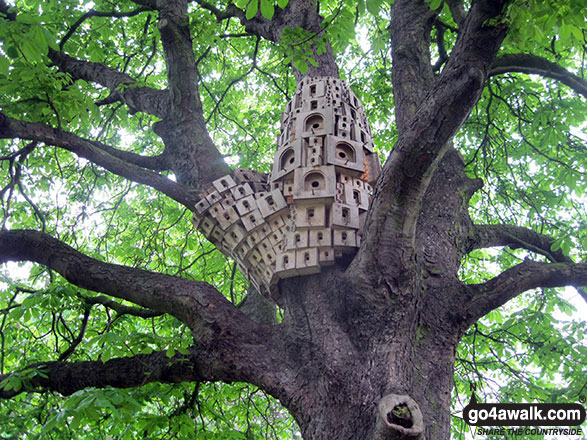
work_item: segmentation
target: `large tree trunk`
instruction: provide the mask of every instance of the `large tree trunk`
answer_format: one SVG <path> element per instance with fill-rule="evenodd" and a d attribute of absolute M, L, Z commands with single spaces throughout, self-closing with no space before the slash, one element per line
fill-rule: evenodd
<path fill-rule="evenodd" d="M 284 404 L 292 411 L 301 427 L 305 439 L 348 439 L 393 438 L 386 429 L 375 435 L 378 421 L 377 408 L 382 398 L 387 395 L 410 396 L 419 406 L 423 415 L 423 424 L 413 425 L 418 414 L 407 415 L 405 423 L 395 420 L 396 424 L 415 429 L 425 425 L 427 438 L 448 438 L 450 398 L 455 350 L 459 338 L 440 327 L 430 328 L 424 310 L 381 309 L 376 311 L 368 309 L 362 298 L 361 287 L 356 285 L 338 268 L 327 273 L 305 278 L 288 288 L 287 309 L 284 332 L 284 357 L 281 361 L 288 365 L 297 365 L 297 384 L 303 384 Z M 342 298 L 356 298 L 352 303 Z"/>
<path fill-rule="evenodd" d="M 450 402 L 456 346 L 465 328 L 459 314 L 458 293 L 460 284 L 456 276 L 465 235 L 471 226 L 466 210 L 469 197 L 480 184 L 464 176 L 462 160 L 453 149 L 445 157 L 429 188 L 418 229 L 416 257 L 412 267 L 419 274 L 409 286 L 400 281 L 391 286 L 386 280 L 401 280 L 403 274 L 394 273 L 394 264 L 386 264 L 403 251 L 390 241 L 380 255 L 388 259 L 367 272 L 358 270 L 359 265 L 356 261 L 347 268 L 338 266 L 313 276 L 282 280 L 278 301 L 285 310 L 285 317 L 280 330 L 283 358 L 278 361 L 284 368 L 295 372 L 292 383 L 287 384 L 278 396 L 295 416 L 303 431 L 305 439 L 327 439 L 410 438 L 417 438 L 418 429 L 424 428 L 426 438 L 448 438 L 450 426 Z M 400 410 L 400 416 L 388 415 L 387 426 L 378 409 L 384 396 L 396 396 L 395 402 L 414 402 L 421 410 L 422 422 L 416 410 L 401 421 L 402 404 L 392 412 L 393 406 L 384 412 L 394 414 Z"/>

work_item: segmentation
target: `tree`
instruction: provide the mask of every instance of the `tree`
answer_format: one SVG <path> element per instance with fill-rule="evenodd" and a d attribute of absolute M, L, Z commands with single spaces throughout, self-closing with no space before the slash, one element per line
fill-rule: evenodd
<path fill-rule="evenodd" d="M 557 287 L 574 286 L 586 301 L 585 224 L 585 139 L 581 134 L 587 85 L 582 77 L 585 49 L 584 2 L 569 0 L 563 2 L 486 0 L 317 2 L 311 0 L 212 2 L 201 0 L 144 0 L 80 2 L 57 1 L 0 3 L 2 45 L 0 55 L 3 225 L 0 235 L 0 261 L 35 262 L 25 280 L 5 277 L 0 363 L 6 436 L 25 431 L 43 437 L 93 436 L 90 427 L 121 438 L 164 436 L 215 438 L 289 437 L 285 432 L 262 433 L 286 417 L 275 402 L 249 393 L 246 401 L 231 408 L 202 403 L 216 394 L 234 401 L 234 388 L 217 391 L 206 383 L 245 383 L 279 400 L 296 421 L 304 439 L 449 438 L 451 422 L 451 397 L 457 365 L 456 393 L 462 394 L 467 380 L 491 380 L 499 369 L 517 380 L 502 382 L 500 397 L 574 401 L 585 391 L 583 323 L 558 323 L 549 313 L 570 308 Z M 353 259 L 312 275 L 284 279 L 270 302 L 252 288 L 243 302 L 247 280 L 188 224 L 201 192 L 213 181 L 232 172 L 228 164 L 267 172 L 272 156 L 273 128 L 296 83 L 306 76 L 338 76 L 341 71 L 366 105 L 384 166 L 373 195 L 361 245 Z M 354 37 L 356 31 L 370 34 L 366 52 Z M 213 435 L 229 422 L 234 417 L 234 432 Z M 510 311 L 496 310 L 513 299 L 518 301 Z"/>

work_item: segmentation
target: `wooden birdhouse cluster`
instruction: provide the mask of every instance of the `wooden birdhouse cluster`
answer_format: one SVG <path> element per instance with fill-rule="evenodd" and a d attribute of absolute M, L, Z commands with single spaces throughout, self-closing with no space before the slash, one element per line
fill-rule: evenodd
<path fill-rule="evenodd" d="M 362 105 L 347 85 L 341 80 L 328 77 L 304 78 L 283 114 L 272 171 L 269 178 L 248 170 L 236 170 L 233 176 L 225 176 L 215 181 L 195 207 L 194 224 L 224 253 L 237 261 L 242 272 L 261 292 L 269 295 L 276 289 L 279 279 L 321 272 L 321 267 L 331 265 L 345 254 L 354 253 L 359 246 L 364 219 L 369 206 L 372 189 L 382 167 L 373 149 L 372 134 Z"/>

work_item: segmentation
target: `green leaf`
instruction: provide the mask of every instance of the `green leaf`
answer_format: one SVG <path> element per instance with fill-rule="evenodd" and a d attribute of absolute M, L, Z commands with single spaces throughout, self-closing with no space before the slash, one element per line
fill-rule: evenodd
<path fill-rule="evenodd" d="M 307 73 L 307 72 L 309 68 L 305 60 L 298 59 L 294 59 L 293 62 L 294 67 L 296 68 L 303 74 Z"/>
<path fill-rule="evenodd" d="M 9 57 L 14 59 L 19 57 L 20 55 L 20 54 L 16 47 L 12 46 L 7 46 L 6 49 L 6 53 Z"/>
<path fill-rule="evenodd" d="M 357 3 L 357 9 L 359 13 L 359 14 L 363 15 L 365 12 L 366 11 L 365 0 L 358 0 Z"/>
<path fill-rule="evenodd" d="M 18 391 L 23 387 L 23 383 L 21 378 L 16 374 L 13 374 L 7 379 L 8 383 L 5 387 L 6 390 L 11 390 Z"/>
<path fill-rule="evenodd" d="M 562 238 L 556 239 L 551 245 L 551 251 L 555 252 L 559 250 L 561 247 L 564 237 Z"/>
<path fill-rule="evenodd" d="M 170 347 L 166 350 L 166 356 L 169 358 L 173 358 L 175 356 L 176 352 L 174 348 Z"/>
<path fill-rule="evenodd" d="M 39 15 L 33 13 L 28 11 L 19 11 L 19 12 L 16 17 L 17 22 L 29 25 L 39 24 L 41 23 L 41 19 Z"/>
<path fill-rule="evenodd" d="M 275 11 L 274 8 L 273 0 L 261 0 L 261 12 L 264 18 L 268 19 L 266 20 L 271 20 L 273 16 Z"/>
<path fill-rule="evenodd" d="M 11 310 L 9 314 L 9 318 L 14 321 L 18 321 L 22 317 L 24 312 L 24 308 L 20 307 L 17 307 L 12 310 Z"/>
<path fill-rule="evenodd" d="M 56 36 L 49 30 L 43 26 L 42 30 L 45 36 L 45 40 L 49 46 L 50 47 L 55 50 L 56 50 L 60 49 L 56 41 Z"/>
<path fill-rule="evenodd" d="M 382 4 L 383 0 L 366 0 L 366 6 L 368 11 L 373 15 L 377 15 L 379 14 L 379 10 Z"/>
<path fill-rule="evenodd" d="M 578 41 L 580 42 L 584 40 L 582 30 L 576 26 L 570 26 L 570 32 L 573 37 Z"/>
<path fill-rule="evenodd" d="M 46 35 L 41 26 L 37 25 L 33 25 L 30 29 L 29 34 L 33 41 L 38 47 L 38 52 L 43 55 L 47 54 L 48 46 Z"/>
<path fill-rule="evenodd" d="M 9 68 L 10 64 L 10 60 L 4 56 L 5 55 L 0 54 L 0 75 L 4 76 L 8 76 Z"/>
<path fill-rule="evenodd" d="M 252 19 L 257 15 L 259 3 L 259 0 L 252 0 L 250 4 L 248 6 L 246 12 L 246 19 L 250 20 Z"/>
<path fill-rule="evenodd" d="M 31 63 L 36 62 L 41 60 L 41 53 L 39 52 L 39 48 L 32 38 L 29 38 L 22 41 L 20 48 L 26 60 Z"/>
<path fill-rule="evenodd" d="M 277 0 L 277 5 L 282 9 L 283 9 L 288 5 L 289 1 L 290 0 Z"/>

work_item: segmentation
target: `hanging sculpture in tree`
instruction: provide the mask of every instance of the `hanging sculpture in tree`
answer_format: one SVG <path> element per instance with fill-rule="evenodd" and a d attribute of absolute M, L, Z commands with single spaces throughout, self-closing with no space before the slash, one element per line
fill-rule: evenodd
<path fill-rule="evenodd" d="M 321 267 L 328 266 L 350 254 L 354 254 L 360 245 L 361 235 L 371 196 L 371 184 L 377 180 L 382 167 L 374 151 L 371 130 L 361 103 L 345 82 L 333 77 L 308 77 L 299 83 L 296 93 L 283 112 L 272 171 L 269 177 L 245 170 L 236 170 L 233 176 L 227 175 L 213 182 L 196 206 L 194 225 L 225 254 L 235 259 L 240 269 L 261 292 L 268 295 L 275 291 L 279 279 L 320 272 Z"/>

